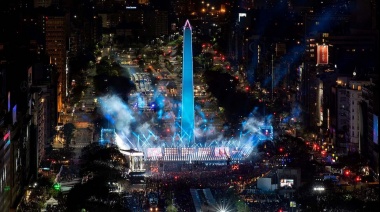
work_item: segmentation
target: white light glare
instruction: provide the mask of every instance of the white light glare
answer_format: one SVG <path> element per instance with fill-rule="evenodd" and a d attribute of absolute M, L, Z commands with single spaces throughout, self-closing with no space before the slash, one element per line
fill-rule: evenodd
<path fill-rule="evenodd" d="M 323 191 L 326 189 L 323 187 L 314 187 L 313 190 L 316 191 Z"/>

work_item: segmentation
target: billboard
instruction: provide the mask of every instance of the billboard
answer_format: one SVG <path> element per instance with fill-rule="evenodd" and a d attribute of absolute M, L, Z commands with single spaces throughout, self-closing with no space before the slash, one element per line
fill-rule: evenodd
<path fill-rule="evenodd" d="M 294 183 L 294 180 L 292 179 L 281 179 L 280 182 L 280 187 L 293 187 Z"/>
<path fill-rule="evenodd" d="M 317 48 L 317 65 L 322 64 L 322 65 L 324 64 L 328 64 L 328 46 L 326 45 L 318 45 Z"/>

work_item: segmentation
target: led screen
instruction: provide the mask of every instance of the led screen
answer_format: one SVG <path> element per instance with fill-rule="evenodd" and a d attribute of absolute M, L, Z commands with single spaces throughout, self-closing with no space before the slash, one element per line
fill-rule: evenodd
<path fill-rule="evenodd" d="M 216 157 L 224 157 L 229 155 L 229 148 L 227 147 L 216 147 L 214 153 Z"/>
<path fill-rule="evenodd" d="M 182 148 L 181 151 L 182 156 L 191 155 L 195 152 L 195 148 Z"/>
<path fill-rule="evenodd" d="M 161 148 L 147 148 L 147 155 L 148 159 L 150 157 L 162 157 L 162 152 Z"/>
<path fill-rule="evenodd" d="M 292 179 L 281 179 L 280 182 L 280 187 L 293 187 L 294 183 L 294 180 Z"/>
<path fill-rule="evenodd" d="M 209 156 L 211 153 L 211 148 L 198 148 L 198 156 Z"/>
<path fill-rule="evenodd" d="M 169 155 L 173 156 L 177 156 L 178 154 L 178 149 L 176 148 L 165 148 L 165 156 L 171 156 Z"/>

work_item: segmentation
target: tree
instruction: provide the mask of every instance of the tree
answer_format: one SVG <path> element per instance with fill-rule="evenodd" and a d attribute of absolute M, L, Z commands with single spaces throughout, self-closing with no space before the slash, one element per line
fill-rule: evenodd
<path fill-rule="evenodd" d="M 168 207 L 166 209 L 167 212 L 176 212 L 179 210 L 172 204 L 168 205 Z"/>
<path fill-rule="evenodd" d="M 139 68 L 143 69 L 145 64 L 145 60 L 144 59 L 140 59 L 138 62 Z"/>
<path fill-rule="evenodd" d="M 71 142 L 72 137 L 73 133 L 76 128 L 73 123 L 66 123 L 63 127 L 63 132 L 66 143 L 65 143 L 67 148 L 68 148 Z"/>
<path fill-rule="evenodd" d="M 249 208 L 245 202 L 241 200 L 238 200 L 235 205 L 238 212 L 248 212 L 250 211 Z"/>
<path fill-rule="evenodd" d="M 88 204 L 88 199 L 92 196 L 93 196 L 100 199 L 107 199 L 107 198 L 109 194 L 109 190 L 107 186 L 107 180 L 102 177 L 94 177 L 94 179 L 88 181 L 87 183 L 83 184 L 76 184 L 70 191 L 67 197 L 67 203 L 68 211 L 76 211 L 81 208 L 87 208 L 87 210 L 90 206 Z M 100 208 L 103 205 L 99 205 Z M 97 210 L 100 211 L 102 210 Z"/>
<path fill-rule="evenodd" d="M 108 75 L 111 68 L 111 65 L 109 60 L 108 57 L 104 57 L 99 61 L 100 62 L 96 64 L 96 71 L 98 75 L 102 75 L 103 74 Z"/>
<path fill-rule="evenodd" d="M 141 54 L 142 50 L 141 48 L 136 48 L 134 52 L 134 55 L 137 59 L 140 54 Z"/>
<path fill-rule="evenodd" d="M 82 94 L 86 87 L 87 86 L 80 84 L 78 84 L 74 87 L 73 88 L 71 92 L 71 101 L 74 103 L 79 102 L 82 97 Z"/>

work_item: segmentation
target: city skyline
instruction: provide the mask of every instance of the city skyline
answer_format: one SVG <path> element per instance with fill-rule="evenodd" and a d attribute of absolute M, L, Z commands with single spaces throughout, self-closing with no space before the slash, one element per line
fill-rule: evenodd
<path fill-rule="evenodd" d="M 59 210 L 75 211 L 84 208 L 91 210 L 95 198 L 99 204 L 97 209 L 115 207 L 128 210 L 134 207 L 144 210 L 163 210 L 174 207 L 188 211 L 202 209 L 216 210 L 227 209 L 227 205 L 219 202 L 225 198 L 237 200 L 228 205 L 232 211 L 259 210 L 265 206 L 274 210 L 308 209 L 321 210 L 371 208 L 380 198 L 372 191 L 378 191 L 379 161 L 378 129 L 379 105 L 379 23 L 379 4 L 373 0 L 281 1 L 264 0 L 252 1 L 160 1 L 80 0 L 76 1 L 4 0 L 0 4 L 0 211 L 15 211 L 40 208 L 54 197 L 59 199 Z M 137 164 L 120 152 L 134 150 L 144 154 Z M 144 182 L 146 195 L 127 193 L 136 187 L 135 182 Z M 267 191 L 271 202 L 259 202 L 263 195 L 259 193 L 249 194 L 252 188 Z M 130 169 L 140 170 L 143 162 L 145 173 L 127 174 Z M 98 187 L 99 192 L 84 190 L 88 187 Z M 216 199 L 206 204 L 201 202 L 203 198 Z M 227 197 L 226 187 L 227 183 L 232 195 Z M 130 201 L 129 194 L 140 201 Z M 109 199 L 103 195 L 108 195 L 114 200 L 105 204 Z M 318 195 L 323 196 L 316 205 Z"/>

